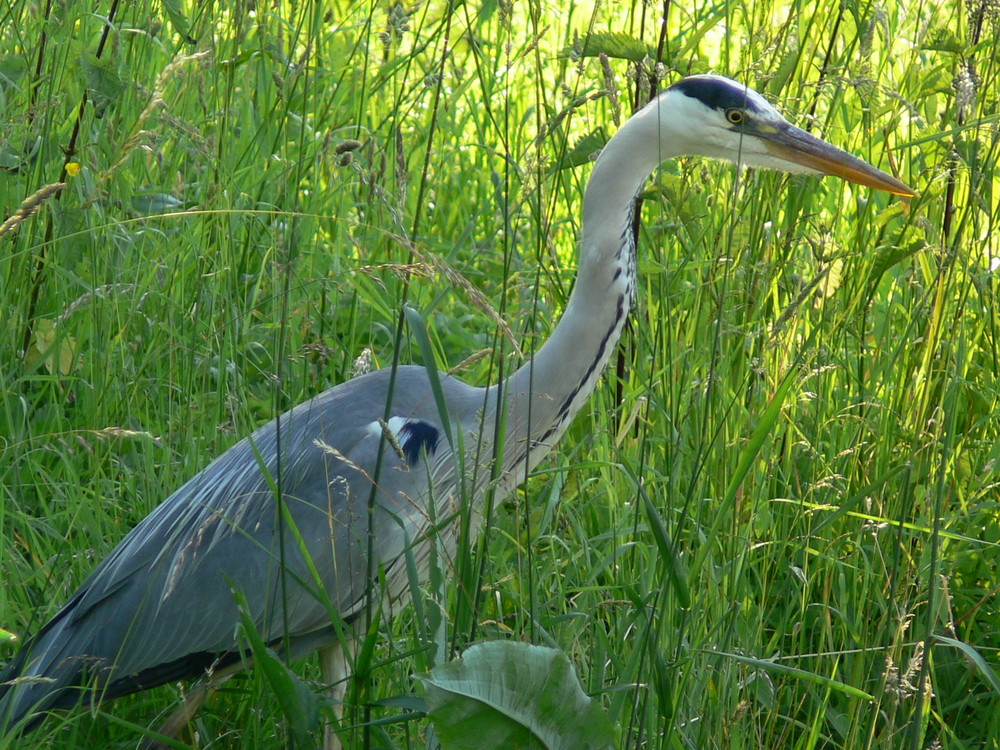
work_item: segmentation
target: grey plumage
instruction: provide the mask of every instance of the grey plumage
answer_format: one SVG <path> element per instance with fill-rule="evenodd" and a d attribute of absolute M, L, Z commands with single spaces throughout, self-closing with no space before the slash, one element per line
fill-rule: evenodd
<path fill-rule="evenodd" d="M 541 351 L 502 384 L 481 389 L 441 375 L 445 409 L 441 414 L 424 367 L 400 367 L 394 375 L 384 370 L 344 383 L 291 410 L 234 446 L 171 496 L 132 531 L 4 670 L 0 687 L 0 730 L 29 728 L 45 710 L 68 707 L 80 700 L 80 687 L 97 682 L 100 697 L 112 698 L 239 660 L 237 593 L 245 599 L 250 618 L 264 640 L 297 653 L 338 645 L 338 626 L 367 622 L 371 586 L 387 617 L 406 602 L 409 582 L 405 569 L 407 554 L 425 569 L 432 537 L 446 557 L 454 546 L 459 512 L 476 513 L 489 488 L 502 498 L 554 445 L 591 392 L 616 346 L 632 303 L 636 283 L 632 215 L 635 195 L 658 162 L 682 154 L 697 154 L 788 171 L 829 174 L 902 195 L 914 193 L 900 181 L 788 124 L 760 95 L 719 76 L 697 76 L 676 84 L 626 123 L 597 159 L 584 201 L 579 273 L 565 313 Z"/>
<path fill-rule="evenodd" d="M 380 425 L 388 398 L 389 371 L 379 371 L 348 382 L 298 406 L 250 435 L 222 455 L 145 518 L 91 575 L 77 593 L 18 656 L 6 672 L 54 676 L 55 682 L 26 685 L 6 707 L 15 716 L 37 703 L 34 710 L 70 706 L 80 698 L 76 692 L 58 692 L 79 682 L 82 668 L 101 681 L 107 699 L 197 673 L 234 648 L 239 619 L 234 591 L 245 595 L 254 622 L 265 641 L 281 644 L 287 611 L 293 652 L 299 639 L 319 643 L 335 640 L 327 601 L 347 624 L 362 614 L 368 578 L 368 504 L 379 445 L 390 424 Z M 402 416 L 395 438 L 384 445 L 375 495 L 372 527 L 386 588 L 383 594 L 391 610 L 402 604 L 407 581 L 403 563 L 407 536 L 418 539 L 429 530 L 432 518 L 447 519 L 447 507 L 434 514 L 420 504 L 433 480 L 435 497 L 445 500 L 453 496 L 452 452 L 430 391 L 425 368 L 410 366 L 398 369 L 391 412 Z M 450 412 L 486 414 L 482 392 L 446 376 L 441 383 Z M 279 537 L 275 485 L 282 487 L 285 533 Z M 324 573 L 318 582 L 311 571 L 312 567 Z M 282 554 L 286 576 L 281 582 Z"/>

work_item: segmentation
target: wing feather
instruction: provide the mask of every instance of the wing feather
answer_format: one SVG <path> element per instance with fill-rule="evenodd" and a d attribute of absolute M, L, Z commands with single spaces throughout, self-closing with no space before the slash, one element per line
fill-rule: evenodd
<path fill-rule="evenodd" d="M 235 592 L 245 597 L 250 617 L 265 641 L 281 642 L 288 621 L 290 638 L 312 643 L 320 629 L 330 627 L 331 610 L 348 622 L 361 614 L 368 577 L 379 570 L 398 568 L 396 585 L 385 595 L 398 598 L 405 583 L 405 566 L 395 566 L 407 543 L 427 532 L 427 498 L 449 495 L 455 486 L 454 458 L 445 442 L 432 439 L 443 433 L 423 367 L 399 369 L 392 413 L 419 424 L 404 435 L 408 449 L 402 456 L 380 444 L 384 437 L 367 427 L 387 413 L 389 373 L 383 370 L 345 383 L 291 410 L 238 443 L 175 492 L 129 533 L 46 626 L 26 645 L 0 678 L 47 677 L 50 683 L 27 682 L 0 689 L 0 724 L 34 710 L 73 705 L 80 694 L 72 689 L 97 677 L 108 698 L 201 672 L 209 663 L 237 652 L 240 619 Z M 449 377 L 445 382 L 455 410 L 469 409 L 461 399 L 475 403 L 475 390 Z M 368 533 L 374 534 L 377 560 L 367 563 Z M 428 467 L 415 466 L 421 457 L 432 457 Z M 281 505 L 273 488 L 280 487 Z"/>

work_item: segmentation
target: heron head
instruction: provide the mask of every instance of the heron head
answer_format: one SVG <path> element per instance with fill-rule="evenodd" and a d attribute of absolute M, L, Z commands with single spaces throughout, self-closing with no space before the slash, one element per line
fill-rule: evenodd
<path fill-rule="evenodd" d="M 662 126 L 668 128 L 673 147 L 681 153 L 723 159 L 747 166 L 761 167 L 794 173 L 838 176 L 848 181 L 903 196 L 915 196 L 915 192 L 896 178 L 792 125 L 760 94 L 733 80 L 718 75 L 697 75 L 685 78 L 668 88 L 650 107 L 650 114 L 661 117 Z"/>

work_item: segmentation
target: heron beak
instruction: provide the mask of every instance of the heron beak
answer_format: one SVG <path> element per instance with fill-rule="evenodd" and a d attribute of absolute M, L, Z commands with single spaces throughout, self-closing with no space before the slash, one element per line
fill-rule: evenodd
<path fill-rule="evenodd" d="M 790 124 L 787 128 L 777 129 L 771 132 L 756 132 L 773 156 L 824 174 L 836 176 L 851 182 L 903 196 L 912 197 L 918 194 L 898 179 L 858 158 L 827 143 Z"/>

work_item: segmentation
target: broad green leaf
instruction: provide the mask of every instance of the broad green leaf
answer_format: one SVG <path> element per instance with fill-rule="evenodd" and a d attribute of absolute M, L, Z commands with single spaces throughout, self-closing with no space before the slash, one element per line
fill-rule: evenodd
<path fill-rule="evenodd" d="M 24 55 L 4 54 L 0 56 L 0 90 L 4 91 L 18 85 L 29 71 L 28 65 Z"/>
<path fill-rule="evenodd" d="M 116 99 L 121 96 L 125 89 L 125 84 L 115 67 L 114 63 L 85 52 L 80 58 L 81 68 L 88 86 L 96 96 L 111 100 Z"/>
<path fill-rule="evenodd" d="M 613 731 L 604 710 L 584 693 L 568 657 L 560 651 L 516 642 L 494 641 L 471 647 L 457 660 L 437 667 L 429 674 L 418 677 L 425 690 L 429 713 L 444 750 L 496 750 L 513 748 L 555 750 L 602 750 L 613 746 Z"/>
<path fill-rule="evenodd" d="M 32 345 L 27 356 L 29 362 L 34 363 L 40 360 L 44 360 L 46 368 L 51 375 L 69 376 L 79 364 L 77 354 L 77 344 L 74 337 L 62 332 L 56 322 L 50 319 L 43 318 L 36 321 L 33 330 L 34 335 Z"/>
<path fill-rule="evenodd" d="M 624 33 L 599 32 L 590 34 L 576 46 L 568 46 L 563 48 L 560 53 L 560 57 L 596 57 L 603 53 L 610 58 L 630 60 L 634 62 L 639 62 L 648 57 L 652 59 L 655 55 L 655 50 L 641 40 Z"/>
<path fill-rule="evenodd" d="M 177 33 L 182 36 L 187 43 L 193 44 L 197 41 L 190 36 L 190 23 L 183 11 L 183 5 L 181 0 L 162 0 L 163 7 L 172 25 Z"/>
<path fill-rule="evenodd" d="M 876 256 L 871 265 L 868 278 L 868 295 L 873 294 L 885 274 L 896 265 L 924 249 L 925 245 L 921 243 L 914 243 L 909 246 L 888 245 L 880 246 L 876 252 Z"/>
<path fill-rule="evenodd" d="M 927 39 L 921 44 L 921 49 L 945 52 L 960 53 L 965 49 L 963 44 L 953 31 L 942 28 L 936 30 L 928 35 Z"/>
<path fill-rule="evenodd" d="M 578 141 L 572 148 L 567 151 L 557 165 L 556 171 L 576 167 L 588 163 L 592 158 L 594 154 L 599 152 L 607 142 L 608 138 L 602 127 L 592 131 Z"/>

